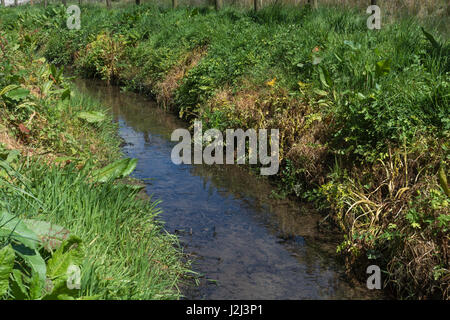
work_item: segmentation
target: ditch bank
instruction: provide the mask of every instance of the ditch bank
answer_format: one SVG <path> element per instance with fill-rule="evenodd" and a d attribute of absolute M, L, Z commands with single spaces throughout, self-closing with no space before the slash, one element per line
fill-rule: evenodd
<path fill-rule="evenodd" d="M 194 277 L 200 285 L 186 285 L 180 288 L 185 299 L 377 299 L 383 297 L 381 293 L 368 290 L 366 286 L 345 275 L 343 267 L 336 259 L 335 250 L 338 240 L 329 230 L 318 231 L 318 225 L 322 217 L 308 205 L 286 200 L 271 199 L 272 188 L 266 180 L 249 173 L 243 168 L 233 165 L 174 165 L 171 160 L 171 150 L 176 143 L 169 140 L 173 130 L 186 127 L 186 123 L 161 109 L 156 103 L 142 96 L 128 92 L 121 92 L 117 86 L 107 86 L 103 81 L 77 80 L 77 85 L 84 94 L 94 97 L 111 109 L 114 119 L 119 123 L 119 134 L 124 141 L 123 152 L 129 157 L 138 159 L 138 164 L 132 176 L 145 182 L 147 192 L 154 199 L 160 199 L 162 212 L 159 216 L 164 223 L 165 230 L 178 236 L 185 255 L 191 262 L 191 268 L 199 275 Z"/>
<path fill-rule="evenodd" d="M 55 6 L 43 12 L 34 7 L 17 15 L 17 11 L 5 9 L 1 18 L 7 31 L 21 26 L 21 46 L 40 51 L 52 64 L 73 65 L 75 70 L 87 77 L 98 77 L 126 88 L 155 96 L 162 105 L 190 121 L 196 118 L 203 121 L 204 129 L 249 128 L 280 128 L 281 170 L 274 180 L 279 189 L 272 195 L 282 198 L 292 196 L 314 204 L 327 222 L 334 223 L 344 238 L 338 247 L 339 255 L 345 258 L 348 270 L 362 275 L 369 264 L 379 265 L 386 275 L 384 283 L 396 296 L 406 298 L 449 298 L 449 229 L 448 197 L 450 193 L 447 181 L 449 162 L 449 71 L 450 43 L 442 39 L 436 30 L 425 30 L 418 19 L 400 19 L 384 25 L 380 31 L 367 30 L 365 15 L 355 9 L 320 8 L 313 11 L 305 7 L 294 8 L 274 6 L 254 12 L 230 8 L 219 12 L 205 8 L 164 9 L 152 5 L 132 6 L 112 10 L 90 5 L 82 8 L 82 29 L 67 31 L 64 6 Z"/>

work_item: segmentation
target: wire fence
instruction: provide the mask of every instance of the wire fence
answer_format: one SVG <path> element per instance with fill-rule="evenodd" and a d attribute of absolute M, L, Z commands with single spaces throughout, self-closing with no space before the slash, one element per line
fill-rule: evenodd
<path fill-rule="evenodd" d="M 378 5 L 385 15 L 389 16 L 401 14 L 423 17 L 435 17 L 450 16 L 450 0 L 77 0 L 73 1 L 63 0 L 0 0 L 1 6 L 21 5 L 26 3 L 44 5 L 57 2 L 65 4 L 69 3 L 103 3 L 108 7 L 115 5 L 127 5 L 149 3 L 154 3 L 159 5 L 176 7 L 181 6 L 214 6 L 219 10 L 225 6 L 233 6 L 243 8 L 251 8 L 258 10 L 267 6 L 276 4 L 280 5 L 299 6 L 309 5 L 315 8 L 322 5 L 337 5 L 364 9 L 371 5 Z"/>

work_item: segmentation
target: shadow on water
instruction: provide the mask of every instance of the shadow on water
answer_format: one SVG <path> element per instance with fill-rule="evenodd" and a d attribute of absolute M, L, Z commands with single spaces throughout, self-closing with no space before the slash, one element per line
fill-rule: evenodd
<path fill-rule="evenodd" d="M 121 91 L 118 87 L 106 86 L 102 81 L 78 80 L 77 85 L 84 93 L 97 98 L 111 110 L 120 127 L 120 135 L 124 140 L 123 153 L 139 160 L 133 176 L 145 180 L 147 193 L 163 201 L 160 206 L 164 210 L 160 217 L 164 222 L 167 231 L 178 235 L 185 252 L 193 262 L 192 269 L 201 274 L 200 287 L 188 286 L 182 288 L 183 295 L 188 299 L 370 299 L 383 298 L 379 294 L 369 290 L 360 284 L 350 283 L 344 276 L 342 268 L 336 261 L 335 252 L 337 240 L 318 232 L 317 225 L 320 217 L 307 207 L 288 200 L 275 200 L 270 197 L 272 188 L 265 180 L 235 165 L 176 165 L 171 162 L 170 153 L 176 143 L 169 140 L 173 130 L 186 127 L 186 123 L 157 107 L 155 103 L 140 95 Z"/>

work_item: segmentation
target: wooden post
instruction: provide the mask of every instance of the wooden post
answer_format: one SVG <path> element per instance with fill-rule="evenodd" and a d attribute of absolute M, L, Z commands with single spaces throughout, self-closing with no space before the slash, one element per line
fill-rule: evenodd
<path fill-rule="evenodd" d="M 317 9 L 318 7 L 318 0 L 308 0 L 308 3 L 312 8 Z"/>
<path fill-rule="evenodd" d="M 262 7 L 262 0 L 255 0 L 253 1 L 254 3 L 254 10 L 255 12 L 259 11 Z"/>
<path fill-rule="evenodd" d="M 371 0 L 371 5 L 377 5 L 377 1 L 375 0 Z"/>
<path fill-rule="evenodd" d="M 106 0 L 106 2 L 107 8 L 111 8 L 111 0 Z"/>
<path fill-rule="evenodd" d="M 139 0 L 135 0 L 135 4 L 138 5 L 142 4 L 141 3 L 141 1 Z"/>
<path fill-rule="evenodd" d="M 172 8 L 174 9 L 178 7 L 178 0 L 172 0 Z"/>
<path fill-rule="evenodd" d="M 14 6 L 18 6 L 18 0 L 14 0 Z"/>
<path fill-rule="evenodd" d="M 0 6 L 4 6 L 4 0 L 0 0 Z"/>
<path fill-rule="evenodd" d="M 66 6 L 67 4 L 67 0 L 62 0 L 63 5 Z"/>
<path fill-rule="evenodd" d="M 44 0 L 44 8 L 47 8 L 48 2 L 48 0 Z"/>
<path fill-rule="evenodd" d="M 222 9 L 223 4 L 223 0 L 215 0 L 215 8 L 217 11 Z"/>

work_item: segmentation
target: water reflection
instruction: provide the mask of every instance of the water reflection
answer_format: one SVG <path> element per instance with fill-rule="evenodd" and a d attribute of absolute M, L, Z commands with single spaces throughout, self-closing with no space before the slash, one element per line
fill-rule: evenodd
<path fill-rule="evenodd" d="M 184 122 L 156 107 L 153 102 L 139 95 L 121 92 L 117 87 L 107 87 L 102 82 L 79 81 L 78 86 L 84 91 L 100 99 L 103 104 L 111 108 L 114 118 L 120 125 L 120 135 L 126 142 L 123 150 L 127 156 L 140 159 L 134 177 L 147 179 L 147 192 L 162 200 L 161 206 L 164 212 L 161 216 L 167 231 L 178 234 L 185 251 L 194 261 L 193 269 L 204 275 L 201 286 L 196 288 L 183 288 L 183 294 L 190 299 L 362 299 L 379 297 L 362 286 L 353 286 L 344 280 L 340 266 L 336 263 L 334 253 L 336 241 L 317 232 L 317 223 L 320 218 L 305 205 L 285 200 L 275 200 L 270 197 L 271 186 L 259 176 L 253 175 L 236 165 L 174 165 L 169 157 L 174 143 L 170 141 L 170 135 L 174 129 L 186 127 Z"/>

